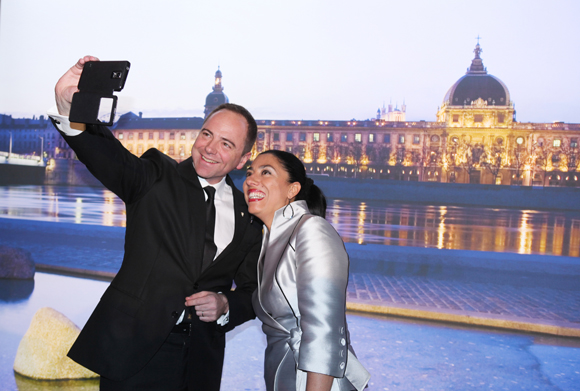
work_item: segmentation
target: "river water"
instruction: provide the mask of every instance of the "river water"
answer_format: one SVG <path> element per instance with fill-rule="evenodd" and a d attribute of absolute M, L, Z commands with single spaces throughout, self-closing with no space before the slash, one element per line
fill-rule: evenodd
<path fill-rule="evenodd" d="M 329 201 L 327 218 L 337 230 L 345 242 L 419 247 L 553 255 L 580 257 L 580 212 L 506 209 L 496 208 L 449 206 L 437 206 L 425 204 L 410 204 L 375 201 L 367 202 L 363 201 L 334 199 Z M 101 188 L 54 186 L 0 186 L 0 218 L 11 218 L 110 226 L 125 226 L 126 220 L 124 204 L 112 192 Z"/>

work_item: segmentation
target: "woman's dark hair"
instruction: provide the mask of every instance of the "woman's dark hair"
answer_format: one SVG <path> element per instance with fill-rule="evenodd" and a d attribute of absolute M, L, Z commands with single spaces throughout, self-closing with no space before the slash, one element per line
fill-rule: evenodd
<path fill-rule="evenodd" d="M 299 182 L 301 186 L 301 190 L 296 197 L 296 200 L 306 200 L 309 211 L 313 214 L 324 218 L 326 214 L 326 199 L 320 188 L 314 184 L 312 179 L 306 176 L 305 168 L 302 162 L 294 155 L 285 151 L 275 150 L 269 150 L 261 153 L 261 155 L 270 154 L 275 156 L 288 174 L 290 183 Z"/>

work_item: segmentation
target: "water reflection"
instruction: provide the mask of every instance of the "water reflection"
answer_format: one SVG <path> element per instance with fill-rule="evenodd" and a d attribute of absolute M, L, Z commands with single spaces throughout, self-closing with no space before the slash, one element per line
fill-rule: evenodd
<path fill-rule="evenodd" d="M 346 242 L 436 248 L 557 255 L 580 257 L 580 212 L 545 211 L 432 205 L 391 203 L 375 201 L 329 200 L 327 217 Z M 52 186 L 19 186 L 15 187 L 0 187 L 0 217 L 125 227 L 126 219 L 124 204 L 111 192 L 101 188 Z"/>
<path fill-rule="evenodd" d="M 580 257 L 580 212 L 573 212 L 522 210 L 472 207 L 418 205 L 420 204 L 398 204 L 382 202 L 360 202 L 349 200 L 330 200 L 327 213 L 328 218 L 346 242 L 452 249 L 556 255 Z"/>
<path fill-rule="evenodd" d="M 80 224 L 91 224 L 107 226 L 119 226 L 124 227 L 126 223 L 126 217 L 124 203 L 113 193 L 106 189 L 102 188 L 55 186 L 9 186 L 0 188 L 0 217 L 60 222 L 72 222 Z"/>

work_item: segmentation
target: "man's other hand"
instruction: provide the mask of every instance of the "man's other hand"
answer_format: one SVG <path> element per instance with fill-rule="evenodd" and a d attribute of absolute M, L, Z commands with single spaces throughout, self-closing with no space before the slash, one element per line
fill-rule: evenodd
<path fill-rule="evenodd" d="M 229 304 L 227 298 L 224 294 L 206 291 L 202 291 L 194 294 L 186 298 L 185 306 L 194 306 L 198 317 L 205 322 L 214 322 L 229 311 Z"/>
<path fill-rule="evenodd" d="M 84 56 L 74 65 L 60 78 L 55 87 L 55 94 L 56 104 L 60 115 L 69 117 L 73 94 L 79 91 L 78 88 L 78 84 L 85 63 L 91 61 L 99 61 L 98 58 L 91 56 Z"/>

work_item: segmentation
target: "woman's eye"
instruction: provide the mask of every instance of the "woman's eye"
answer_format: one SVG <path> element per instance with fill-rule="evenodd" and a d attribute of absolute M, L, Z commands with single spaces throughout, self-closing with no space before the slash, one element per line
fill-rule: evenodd
<path fill-rule="evenodd" d="M 248 177 L 252 175 L 252 172 L 251 171 L 247 171 L 246 173 L 246 177 Z"/>

